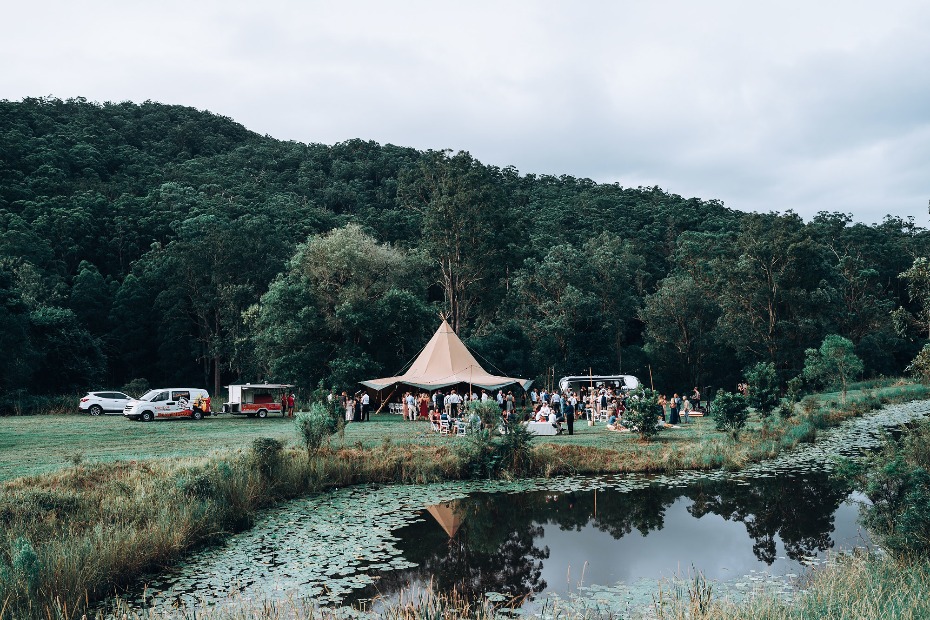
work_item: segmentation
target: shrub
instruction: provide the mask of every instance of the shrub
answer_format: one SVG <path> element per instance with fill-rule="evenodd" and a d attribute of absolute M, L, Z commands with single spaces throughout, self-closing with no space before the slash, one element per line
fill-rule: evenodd
<path fill-rule="evenodd" d="M 495 448 L 495 465 L 498 475 L 502 470 L 515 476 L 522 476 L 529 472 L 531 465 L 531 443 L 535 435 L 522 423 L 509 424 L 505 425 L 506 431 L 496 443 Z"/>
<path fill-rule="evenodd" d="M 647 441 L 658 433 L 658 418 L 660 417 L 657 392 L 647 388 L 639 388 L 631 394 L 629 401 L 629 418 L 632 425 L 638 430 L 641 440 Z"/>
<path fill-rule="evenodd" d="M 872 503 L 862 507 L 862 521 L 877 538 L 884 549 L 897 557 L 930 557 L 930 472 L 930 424 L 925 422 L 920 426 L 907 432 L 900 442 L 888 439 L 883 449 L 863 463 L 844 462 L 841 475 L 856 482 Z"/>
<path fill-rule="evenodd" d="M 328 443 L 329 439 L 338 429 L 338 423 L 324 403 L 314 402 L 310 407 L 309 411 L 298 413 L 295 419 L 295 425 L 299 439 L 306 449 L 308 460 L 324 446 Z"/>
<path fill-rule="evenodd" d="M 778 415 L 783 419 L 788 419 L 794 416 L 794 404 L 790 399 L 782 402 L 779 406 L 777 410 Z"/>
<path fill-rule="evenodd" d="M 280 466 L 281 452 L 284 446 L 283 442 L 277 439 L 264 437 L 254 439 L 252 445 L 250 458 L 253 464 L 257 469 L 261 475 L 263 479 L 268 480 L 272 479 Z"/>
<path fill-rule="evenodd" d="M 745 374 L 749 389 L 747 397 L 748 405 L 757 410 L 762 417 L 768 417 L 779 403 L 779 385 L 778 376 L 774 364 L 770 362 L 760 362 L 747 369 Z"/>
<path fill-rule="evenodd" d="M 924 345 L 921 350 L 914 359 L 911 364 L 907 366 L 906 371 L 916 380 L 923 384 L 930 384 L 930 343 Z"/>
<path fill-rule="evenodd" d="M 484 427 L 494 433 L 501 425 L 502 420 L 500 407 L 495 400 L 490 400 L 483 401 L 473 401 L 468 404 L 468 413 L 475 412 L 480 418 Z"/>
<path fill-rule="evenodd" d="M 748 418 L 748 406 L 745 398 L 741 395 L 721 390 L 717 394 L 710 406 L 710 415 L 714 418 L 717 430 L 729 433 L 735 441 L 745 425 Z"/>
<path fill-rule="evenodd" d="M 799 375 L 787 381 L 786 397 L 790 403 L 795 404 L 801 401 L 805 394 L 807 388 L 806 383 L 802 375 Z"/>

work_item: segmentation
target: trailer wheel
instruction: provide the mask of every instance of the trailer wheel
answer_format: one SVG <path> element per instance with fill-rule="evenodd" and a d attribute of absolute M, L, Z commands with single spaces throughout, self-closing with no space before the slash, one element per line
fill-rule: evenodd
<path fill-rule="evenodd" d="M 191 417 L 195 420 L 200 420 L 203 418 L 203 414 L 199 409 L 195 409 L 193 412 Z"/>
<path fill-rule="evenodd" d="M 153 420 L 153 416 L 152 412 L 148 411 L 144 411 L 141 415 L 141 420 L 144 422 L 149 422 Z"/>
<path fill-rule="evenodd" d="M 266 409 L 261 409 L 257 411 L 257 416 L 262 419 L 266 418 L 268 413 Z"/>

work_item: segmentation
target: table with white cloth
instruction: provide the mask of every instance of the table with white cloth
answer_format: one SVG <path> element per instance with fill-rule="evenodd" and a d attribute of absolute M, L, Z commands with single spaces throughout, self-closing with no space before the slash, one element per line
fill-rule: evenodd
<path fill-rule="evenodd" d="M 536 435 L 555 435 L 559 432 L 550 422 L 526 422 L 525 425 L 530 432 Z"/>

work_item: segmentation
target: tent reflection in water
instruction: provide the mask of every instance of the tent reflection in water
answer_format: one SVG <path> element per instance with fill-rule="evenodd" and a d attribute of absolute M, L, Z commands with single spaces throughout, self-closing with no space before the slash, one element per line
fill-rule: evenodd
<path fill-rule="evenodd" d="M 489 390 L 496 390 L 516 383 L 526 391 L 532 383 L 532 380 L 490 374 L 480 365 L 444 319 L 437 331 L 404 374 L 398 376 L 362 381 L 361 384 L 371 389 L 379 391 L 399 385 L 405 385 L 431 391 L 447 387 L 461 385 Z"/>
<path fill-rule="evenodd" d="M 447 533 L 450 538 L 454 538 L 459 529 L 464 521 L 464 517 L 463 512 L 456 501 L 427 506 L 427 510 Z"/>

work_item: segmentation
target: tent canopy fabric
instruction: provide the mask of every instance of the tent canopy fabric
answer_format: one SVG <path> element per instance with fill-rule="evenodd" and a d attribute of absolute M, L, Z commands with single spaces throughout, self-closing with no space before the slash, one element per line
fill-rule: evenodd
<path fill-rule="evenodd" d="M 404 375 L 363 381 L 360 384 L 372 389 L 381 390 L 400 383 L 428 390 L 433 390 L 460 384 L 467 384 L 490 390 L 495 390 L 513 384 L 518 384 L 525 389 L 529 388 L 533 380 L 492 375 L 485 371 L 475 359 L 444 319 L 439 328 Z"/>
<path fill-rule="evenodd" d="M 464 520 L 464 516 L 462 516 L 458 506 L 458 502 L 451 502 L 432 505 L 427 507 L 428 511 L 445 531 L 450 538 L 454 538 Z"/>

